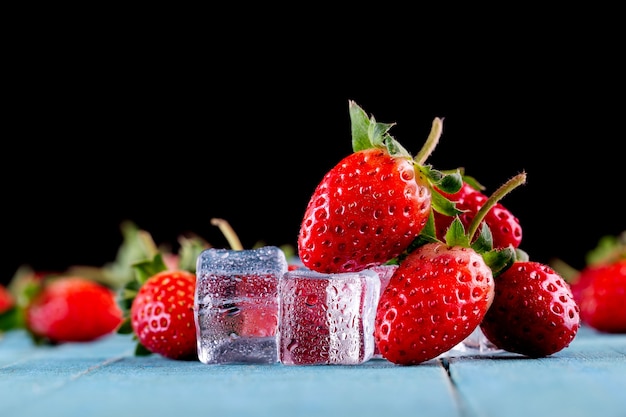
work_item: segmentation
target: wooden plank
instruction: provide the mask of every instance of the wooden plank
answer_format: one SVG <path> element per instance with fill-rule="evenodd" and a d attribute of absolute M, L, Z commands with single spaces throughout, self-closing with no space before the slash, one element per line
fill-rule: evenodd
<path fill-rule="evenodd" d="M 584 328 L 569 347 L 549 357 L 538 359 L 532 359 L 509 353 L 503 353 L 490 357 L 458 357 L 450 360 L 450 374 L 460 402 L 467 416 L 505 416 L 509 417 L 548 416 L 588 417 L 594 415 L 605 417 L 626 417 L 626 335 L 601 335 Z"/>
<path fill-rule="evenodd" d="M 0 370 L 4 367 L 9 365 L 17 361 L 25 361 L 28 356 L 40 353 L 41 350 L 28 338 L 25 332 L 21 331 L 12 331 L 0 334 Z"/>
<path fill-rule="evenodd" d="M 214 365 L 168 360 L 156 355 L 145 357 L 133 357 L 134 342 L 127 336 L 116 335 L 93 343 L 64 345 L 52 347 L 35 347 L 22 333 L 8 334 L 0 341 L 0 417 L 58 416 L 64 417 L 146 415 L 153 417 L 188 414 L 267 416 L 281 415 L 310 416 L 412 416 L 416 415 L 538 417 L 600 415 L 604 417 L 626 417 L 626 335 L 605 335 L 582 329 L 570 347 L 548 358 L 532 359 L 509 353 L 502 353 L 490 356 L 463 356 L 441 360 L 432 360 L 418 366 L 400 367 L 383 360 L 373 360 L 357 366 Z"/>
<path fill-rule="evenodd" d="M 312 416 L 380 415 L 413 416 L 417 413 L 428 415 L 460 415 L 453 398 L 446 371 L 437 360 L 415 367 L 400 367 L 383 360 L 374 360 L 358 366 L 287 366 L 279 364 L 269 365 L 207 365 L 197 362 L 185 362 L 168 360 L 155 355 L 148 357 L 134 357 L 131 351 L 132 343 L 120 344 L 120 338 L 113 338 L 99 343 L 44 349 L 42 354 L 16 366 L 3 367 L 0 383 L 0 392 L 10 393 L 10 398 L 0 406 L 0 415 L 21 417 L 46 415 L 103 417 L 134 415 L 164 416 L 190 414 L 265 416 L 283 415 Z"/>
<path fill-rule="evenodd" d="M 69 343 L 57 346 L 37 346 L 22 332 L 9 332 L 0 343 L 0 391 L 3 395 L 0 404 L 0 415 L 4 416 L 13 415 L 21 416 L 23 408 L 44 398 L 50 394 L 61 389 L 65 386 L 81 379 L 84 375 L 132 353 L 132 345 L 128 336 L 113 335 L 96 342 L 86 343 Z"/>

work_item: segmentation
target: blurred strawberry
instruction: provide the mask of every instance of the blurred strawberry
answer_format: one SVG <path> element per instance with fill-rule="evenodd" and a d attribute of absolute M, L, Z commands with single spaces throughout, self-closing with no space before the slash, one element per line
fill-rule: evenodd
<path fill-rule="evenodd" d="M 586 268 L 581 272 L 581 276 L 591 276 L 585 286 L 581 288 L 577 284 L 581 318 L 583 322 L 599 331 L 609 333 L 626 333 L 626 288 L 626 259 L 622 259 L 608 265 L 592 266 Z"/>
<path fill-rule="evenodd" d="M 32 334 L 36 340 L 48 341 L 52 343 L 75 342 L 88 342 L 114 332 L 122 322 L 122 312 L 117 303 L 115 292 L 103 285 L 91 280 L 82 277 L 70 276 L 64 276 L 43 282 L 40 290 L 25 308 L 25 326 Z"/>
<path fill-rule="evenodd" d="M 31 302 L 34 296 L 41 290 L 44 280 L 57 275 L 56 273 L 37 271 L 26 265 L 19 267 L 7 286 L 2 288 L 10 298 L 11 306 L 3 310 L 0 307 L 0 331 L 7 331 L 25 328 L 25 312 L 26 308 Z M 1 294 L 0 298 L 4 298 Z"/>
<path fill-rule="evenodd" d="M 600 239 L 596 247 L 587 253 L 585 260 L 585 266 L 580 270 L 576 270 L 560 259 L 552 260 L 551 264 L 555 270 L 559 271 L 570 285 L 573 296 L 580 308 L 580 318 L 583 323 L 599 331 L 609 333 L 626 333 L 626 309 L 622 306 L 626 305 L 626 230 L 620 236 L 606 236 Z"/>
<path fill-rule="evenodd" d="M 15 303 L 12 295 L 9 291 L 4 285 L 0 284 L 0 314 L 4 313 L 5 312 L 14 306 Z"/>

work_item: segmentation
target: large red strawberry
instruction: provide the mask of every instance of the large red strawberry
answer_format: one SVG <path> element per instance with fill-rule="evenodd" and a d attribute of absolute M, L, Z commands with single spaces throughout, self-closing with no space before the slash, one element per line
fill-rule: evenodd
<path fill-rule="evenodd" d="M 486 337 L 498 348 L 532 357 L 543 357 L 556 353 L 568 346 L 576 335 L 580 324 L 579 308 L 566 281 L 550 267 L 541 263 L 526 260 L 517 262 L 496 277 L 495 284 L 495 296 L 491 307 L 485 316 L 480 327 Z"/>
<path fill-rule="evenodd" d="M 380 298 L 375 321 L 375 338 L 378 349 L 384 358 L 396 364 L 407 365 L 417 364 L 436 357 L 452 348 L 470 335 L 482 320 L 493 299 L 494 285 L 492 272 L 479 253 L 468 247 L 450 246 L 443 243 L 428 243 L 411 252 L 399 266 Z"/>
<path fill-rule="evenodd" d="M 324 273 L 335 273 L 357 271 L 382 264 L 404 252 L 426 225 L 430 213 L 432 198 L 428 174 L 404 148 L 387 133 L 392 125 L 377 123 L 374 118 L 368 119 L 363 110 L 354 103 L 350 101 L 350 114 L 352 122 L 353 148 L 354 152 L 344 158 L 327 172 L 314 191 L 305 210 L 298 237 L 298 251 L 302 264 L 312 270 Z"/>
<path fill-rule="evenodd" d="M 184 360 L 197 358 L 196 332 L 193 308 L 196 278 L 195 274 L 185 270 L 164 270 L 150 276 L 140 287 L 131 305 L 130 316 L 132 329 L 140 344 L 150 352 L 162 355 L 167 358 Z"/>
<path fill-rule="evenodd" d="M 302 262 L 310 269 L 326 273 L 355 271 L 383 263 L 404 251 L 425 226 L 430 210 L 430 191 L 424 178 L 416 174 L 410 159 L 393 156 L 385 149 L 373 148 L 356 152 L 345 158 L 329 171 L 315 190 L 305 213 L 299 238 L 299 251 Z"/>
<path fill-rule="evenodd" d="M 40 292 L 30 301 L 25 311 L 25 325 L 36 338 L 56 343 L 69 342 L 85 342 L 94 340 L 113 332 L 122 324 L 122 311 L 118 305 L 115 293 L 107 287 L 90 279 L 73 276 L 63 276 L 43 282 Z"/>
<path fill-rule="evenodd" d="M 503 248 L 511 245 L 515 248 L 519 247 L 522 239 L 522 229 L 519 220 L 505 207 L 500 202 L 491 207 L 484 218 L 484 222 L 488 225 L 491 230 L 494 248 Z M 447 193 L 441 190 L 440 193 L 456 204 L 456 208 L 464 212 L 459 217 L 464 226 L 468 227 L 474 217 L 485 203 L 489 197 L 476 189 L 467 182 L 464 182 L 460 190 L 455 193 Z M 445 215 L 434 210 L 434 218 L 437 231 L 437 238 L 443 240 L 447 230 L 454 217 Z"/>

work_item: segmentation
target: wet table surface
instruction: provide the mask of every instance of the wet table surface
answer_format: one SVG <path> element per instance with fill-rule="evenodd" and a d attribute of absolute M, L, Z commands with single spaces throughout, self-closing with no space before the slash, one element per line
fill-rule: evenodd
<path fill-rule="evenodd" d="M 579 416 L 626 417 L 626 335 L 606 335 L 583 327 L 569 347 L 549 357 L 533 359 L 509 353 L 466 355 L 435 359 L 416 366 L 399 366 L 378 358 L 356 366 L 325 365 L 321 366 L 253 365 L 208 365 L 193 361 L 174 361 L 155 355 L 144 357 L 134 357 L 134 343 L 130 336 L 112 335 L 95 342 L 47 347 L 33 345 L 24 332 L 15 331 L 4 334 L 0 340 L 0 417 L 57 416 L 69 417 L 178 416 L 382 416 L 389 417 L 412 416 L 489 416 L 500 417 Z"/>

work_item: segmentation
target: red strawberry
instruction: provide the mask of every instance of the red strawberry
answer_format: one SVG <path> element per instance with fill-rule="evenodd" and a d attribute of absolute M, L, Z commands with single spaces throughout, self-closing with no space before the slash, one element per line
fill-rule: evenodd
<path fill-rule="evenodd" d="M 570 285 L 573 297 L 580 307 L 580 318 L 583 323 L 599 331 L 609 333 L 626 333 L 626 311 L 623 307 L 626 303 L 626 230 L 618 236 L 607 235 L 601 238 L 596 246 L 586 254 L 584 267 L 579 271 L 560 259 L 552 259 L 551 265 Z"/>
<path fill-rule="evenodd" d="M 375 337 L 377 346 L 383 357 L 396 364 L 407 365 L 418 364 L 433 358 L 449 350 L 469 336 L 482 320 L 493 299 L 494 287 L 492 272 L 479 253 L 468 247 L 448 246 L 443 243 L 427 243 L 410 253 L 399 266 L 380 298 L 375 321 Z"/>
<path fill-rule="evenodd" d="M 310 269 L 325 273 L 357 271 L 380 264 L 399 255 L 417 236 L 425 225 L 429 215 L 431 194 L 423 178 L 416 174 L 409 159 L 392 156 L 387 150 L 375 148 L 352 153 L 329 171 L 314 192 L 305 213 L 299 238 L 299 252 L 303 263 Z"/>
<path fill-rule="evenodd" d="M 197 357 L 196 333 L 193 308 L 196 278 L 195 274 L 185 270 L 163 270 L 149 277 L 141 286 L 132 302 L 130 313 L 132 330 L 138 339 L 140 344 L 149 351 L 171 359 L 193 359 Z"/>
<path fill-rule="evenodd" d="M 110 289 L 92 280 L 74 276 L 64 276 L 44 282 L 41 290 L 30 302 L 26 308 L 25 315 L 26 326 L 35 337 L 49 340 L 54 343 L 91 341 L 114 332 L 122 322 L 122 312 L 117 303 L 115 293 Z"/>
<path fill-rule="evenodd" d="M 622 259 L 607 265 L 589 266 L 581 271 L 581 277 L 591 277 L 583 280 L 588 282 L 578 293 L 581 320 L 586 324 L 599 331 L 609 333 L 626 333 L 626 288 L 626 259 Z M 572 286 L 578 288 L 580 284 Z"/>
<path fill-rule="evenodd" d="M 484 218 L 484 222 L 488 225 L 491 230 L 494 248 L 503 248 L 511 245 L 515 248 L 519 247 L 522 239 L 522 229 L 518 219 L 506 208 L 501 203 L 497 203 L 488 211 Z M 476 214 L 489 198 L 481 192 L 472 187 L 469 183 L 464 182 L 460 190 L 455 193 L 446 193 L 439 190 L 441 194 L 455 203 L 457 209 L 464 211 L 459 217 L 464 226 L 467 228 Z M 447 230 L 454 217 L 445 215 L 438 212 L 434 211 L 436 229 L 438 239 L 443 240 Z"/>
<path fill-rule="evenodd" d="M 558 352 L 568 346 L 578 332 L 580 319 L 579 308 L 566 281 L 549 266 L 537 262 L 527 261 L 517 261 L 509 268 L 497 276 L 495 284 L 495 295 L 493 303 L 480 326 L 485 336 L 498 348 L 532 357 L 543 357 Z"/>
<path fill-rule="evenodd" d="M 604 265 L 597 266 L 588 266 L 579 271 L 575 271 L 575 280 L 563 274 L 561 274 L 569 284 L 574 300 L 580 305 L 583 299 L 583 292 L 595 279 L 596 275 L 601 275 L 606 266 Z M 556 266 L 552 267 L 557 270 Z M 562 273 L 559 270 L 558 273 Z"/>
<path fill-rule="evenodd" d="M 327 172 L 312 194 L 304 214 L 298 238 L 298 250 L 302 264 L 312 270 L 324 273 L 354 272 L 382 264 L 404 252 L 424 228 L 429 217 L 431 205 L 431 188 L 427 172 L 421 170 L 417 159 L 413 159 L 405 149 L 387 133 L 392 125 L 376 123 L 375 118 L 367 119 L 363 111 L 354 102 L 350 102 L 350 113 L 352 121 L 353 147 L 354 152 L 343 159 Z"/>
<path fill-rule="evenodd" d="M 1 314 L 7 311 L 14 306 L 14 299 L 12 295 L 9 291 L 4 285 L 0 284 L 0 314 Z"/>

